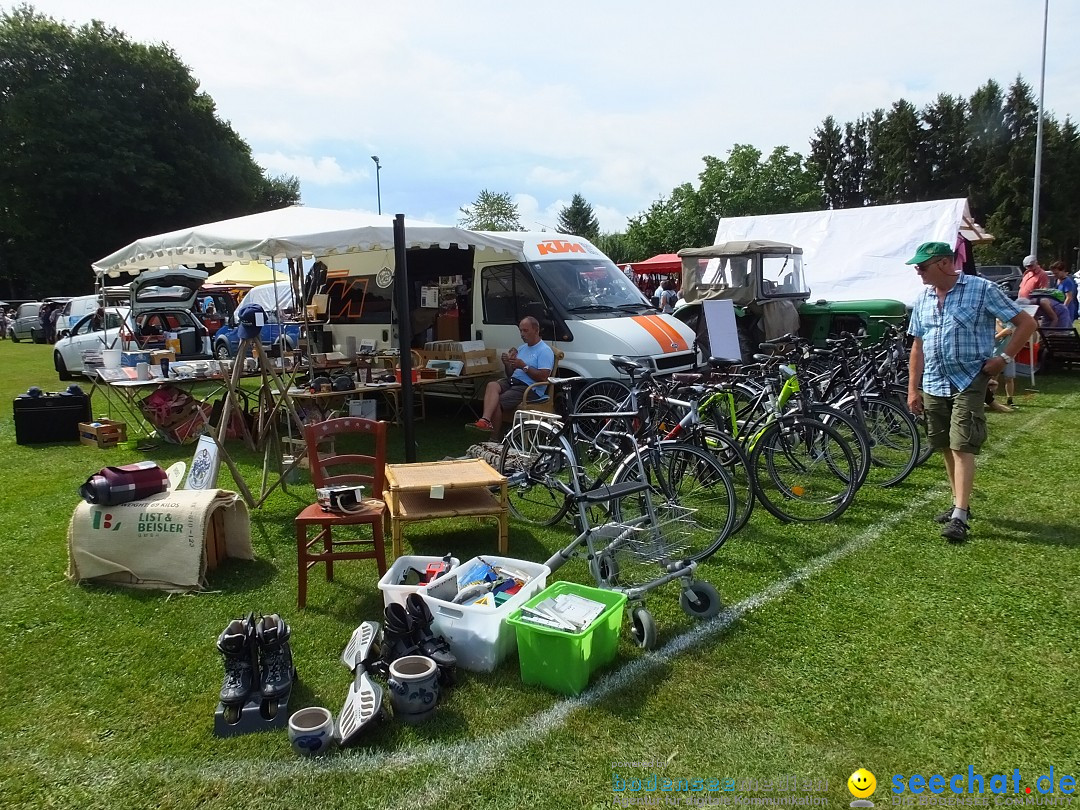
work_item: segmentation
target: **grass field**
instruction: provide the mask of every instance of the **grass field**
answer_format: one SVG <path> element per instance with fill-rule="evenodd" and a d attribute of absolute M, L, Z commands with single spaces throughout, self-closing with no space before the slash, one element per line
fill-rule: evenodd
<path fill-rule="evenodd" d="M 66 582 L 66 530 L 81 481 L 102 466 L 150 457 L 164 466 L 190 456 L 190 449 L 164 445 L 146 454 L 73 445 L 16 446 L 10 400 L 32 384 L 59 391 L 47 347 L 0 342 L 0 482 L 0 557 L 3 573 L 0 630 L 0 806 L 66 808 L 293 808 L 589 807 L 668 798 L 685 804 L 729 797 L 817 797 L 832 808 L 850 803 L 845 780 L 860 765 L 877 775 L 877 806 L 889 802 L 892 775 L 975 773 L 1021 775 L 1021 793 L 1041 774 L 1077 774 L 1080 596 L 1076 420 L 1080 389 L 1075 376 L 1047 376 L 1014 414 L 991 414 L 991 440 L 979 461 L 971 541 L 959 547 L 944 543 L 930 517 L 950 502 L 937 457 L 894 490 L 862 491 L 852 509 L 835 525 L 784 526 L 759 509 L 746 529 L 699 571 L 721 591 L 730 610 L 705 625 L 683 616 L 674 585 L 650 596 L 660 629 L 661 649 L 647 655 L 630 643 L 625 625 L 616 663 L 581 698 L 570 700 L 522 684 L 513 657 L 490 675 L 464 674 L 427 725 L 382 724 L 363 746 L 309 761 L 292 755 L 284 730 L 221 740 L 211 734 L 222 668 L 213 642 L 227 622 L 250 611 L 280 613 L 290 622 L 300 678 L 290 709 L 321 704 L 338 713 L 352 677 L 337 659 L 355 625 L 382 613 L 375 566 L 371 562 L 339 564 L 334 584 L 314 571 L 306 610 L 297 611 L 293 516 L 314 497 L 309 484 L 276 494 L 251 519 L 256 562 L 228 562 L 211 576 L 209 593 L 181 597 Z M 408 545 L 418 553 L 454 552 L 460 559 L 495 550 L 494 527 L 466 521 L 407 528 Z M 463 416 L 431 415 L 417 427 L 421 461 L 461 453 L 475 438 L 462 429 Z M 568 526 L 542 530 L 511 523 L 510 556 L 539 561 L 570 539 Z M 619 781 L 652 776 L 721 781 L 721 792 L 616 791 Z M 262 462 L 230 444 L 248 483 L 257 484 Z M 555 576 L 590 583 L 584 564 L 573 562 Z M 401 432 L 394 429 L 390 441 L 400 461 Z"/>

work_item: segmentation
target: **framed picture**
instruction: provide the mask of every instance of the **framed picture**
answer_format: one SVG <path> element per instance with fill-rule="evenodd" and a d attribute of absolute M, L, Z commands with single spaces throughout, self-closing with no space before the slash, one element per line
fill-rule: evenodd
<path fill-rule="evenodd" d="M 217 480 L 220 464 L 220 452 L 216 441 L 210 436 L 204 435 L 199 438 L 185 484 L 185 489 L 192 490 L 202 490 L 213 489 L 217 487 Z"/>

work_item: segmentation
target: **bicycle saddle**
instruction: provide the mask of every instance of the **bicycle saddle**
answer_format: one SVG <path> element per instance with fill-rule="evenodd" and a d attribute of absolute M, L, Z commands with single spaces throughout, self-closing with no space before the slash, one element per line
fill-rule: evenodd
<path fill-rule="evenodd" d="M 610 358 L 610 362 L 614 368 L 628 375 L 635 373 L 640 373 L 646 371 L 646 367 L 635 361 L 624 356 L 615 355 Z"/>
<path fill-rule="evenodd" d="M 710 365 L 714 367 L 725 366 L 732 366 L 741 365 L 742 361 L 741 359 L 735 359 L 718 356 L 712 356 L 708 361 Z"/>

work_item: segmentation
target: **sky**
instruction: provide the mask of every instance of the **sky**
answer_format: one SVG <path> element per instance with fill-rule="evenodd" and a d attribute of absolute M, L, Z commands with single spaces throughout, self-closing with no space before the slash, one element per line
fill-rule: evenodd
<path fill-rule="evenodd" d="M 1007 88 L 1020 74 L 1039 96 L 1044 0 L 909 0 L 899 3 L 870 0 L 763 0 L 735 3 L 728 0 L 487 2 L 292 0 L 35 0 L 36 11 L 76 25 L 97 18 L 137 42 L 171 46 L 269 173 L 299 177 L 303 205 L 376 212 L 380 189 L 382 213 L 454 225 L 482 190 L 511 193 L 526 229 L 553 229 L 575 193 L 590 203 L 604 232 L 617 231 L 680 183 L 697 183 L 705 155 L 724 158 L 734 144 L 751 144 L 767 154 L 778 145 L 806 155 L 813 132 L 830 113 L 841 123 L 905 97 L 920 108 L 942 93 L 968 97 L 990 78 Z M 1080 118 L 1080 6 L 1073 0 L 1050 0 L 1044 105 L 1060 120 Z"/>

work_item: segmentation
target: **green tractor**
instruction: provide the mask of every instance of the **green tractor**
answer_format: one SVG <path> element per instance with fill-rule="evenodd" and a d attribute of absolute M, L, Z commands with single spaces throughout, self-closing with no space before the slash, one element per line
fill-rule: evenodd
<path fill-rule="evenodd" d="M 731 300 L 734 306 L 742 360 L 748 361 L 762 341 L 795 332 L 823 347 L 827 338 L 846 332 L 865 332 L 869 342 L 879 338 L 888 324 L 902 325 L 908 315 L 903 302 L 887 299 L 850 301 L 809 301 L 811 293 L 804 279 L 802 249 L 789 244 L 764 240 L 728 242 L 700 248 L 682 249 L 678 254 L 682 262 L 681 281 L 682 302 L 673 313 L 696 332 L 700 362 L 705 362 L 712 352 L 704 315 L 703 302 L 718 299 Z"/>

